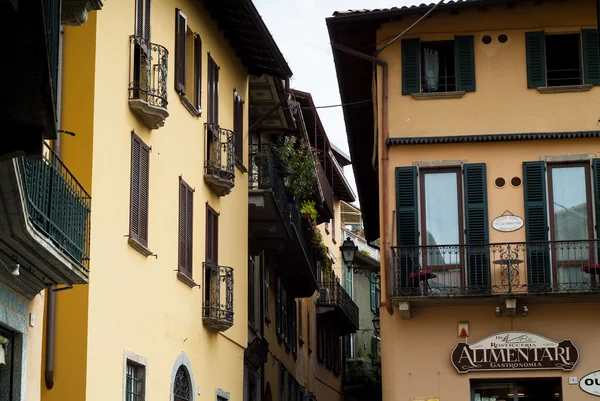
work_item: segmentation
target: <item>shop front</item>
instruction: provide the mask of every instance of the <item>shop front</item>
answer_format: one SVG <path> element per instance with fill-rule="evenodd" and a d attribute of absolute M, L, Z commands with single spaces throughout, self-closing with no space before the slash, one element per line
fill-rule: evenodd
<path fill-rule="evenodd" d="M 421 307 L 410 321 L 383 314 L 382 319 L 391 319 L 390 324 L 383 324 L 384 336 L 397 339 L 394 343 L 382 342 L 382 354 L 395 356 L 383 360 L 383 388 L 384 400 L 434 401 L 600 401 L 600 350 L 598 346 L 600 327 L 600 306 L 596 303 L 561 303 L 545 304 L 533 303 L 526 306 L 527 312 L 508 317 L 503 309 L 498 315 L 494 305 Z M 522 312 L 525 301 L 520 301 Z"/>

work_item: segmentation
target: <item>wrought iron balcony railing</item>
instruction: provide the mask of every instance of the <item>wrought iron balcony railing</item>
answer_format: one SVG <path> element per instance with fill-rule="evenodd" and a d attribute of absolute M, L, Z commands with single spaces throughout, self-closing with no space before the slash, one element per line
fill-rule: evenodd
<path fill-rule="evenodd" d="M 90 224 L 91 197 L 49 146 L 44 143 L 44 151 L 41 159 L 36 160 L 23 157 L 19 158 L 19 169 L 27 205 L 27 212 L 30 220 L 36 228 L 48 238 L 60 249 L 80 265 L 87 271 L 89 266 Z"/>
<path fill-rule="evenodd" d="M 205 123 L 205 147 L 206 151 L 205 162 L 205 180 L 208 184 L 218 196 L 224 196 L 230 193 L 235 184 L 235 136 L 233 131 L 222 128 L 218 125 L 213 123 Z"/>
<path fill-rule="evenodd" d="M 350 296 L 343 287 L 337 280 L 330 280 L 328 281 L 320 282 L 317 301 L 317 306 L 327 306 L 339 308 L 346 316 L 354 328 L 353 332 L 357 330 L 359 326 L 359 309 Z"/>
<path fill-rule="evenodd" d="M 217 331 L 225 331 L 233 325 L 233 317 L 234 313 L 233 306 L 233 291 L 234 287 L 233 270 L 231 267 L 221 266 L 211 262 L 203 262 L 203 269 L 204 298 L 203 303 L 203 323 Z"/>
<path fill-rule="evenodd" d="M 131 108 L 149 128 L 156 129 L 164 125 L 164 121 L 168 116 L 167 103 L 168 50 L 163 46 L 150 42 L 140 36 L 130 35 L 130 42 L 131 49 L 130 62 L 129 104 Z"/>
<path fill-rule="evenodd" d="M 393 263 L 393 281 L 392 296 L 397 297 L 428 296 L 434 297 L 552 293 L 600 293 L 600 269 L 598 240 L 586 240 L 584 241 L 554 241 L 535 243 L 502 243 L 482 245 L 460 245 L 405 247 L 392 247 Z"/>
<path fill-rule="evenodd" d="M 318 276 L 315 255 L 307 237 L 308 229 L 295 202 L 290 201 L 293 197 L 293 193 L 291 189 L 286 186 L 277 165 L 281 165 L 281 161 L 279 161 L 273 153 L 271 144 L 264 145 L 251 145 L 251 158 L 249 180 L 249 189 L 265 189 L 269 188 L 273 191 L 278 206 L 283 216 L 283 220 L 286 227 L 290 233 L 295 232 L 300 241 L 309 261 L 310 268 L 314 277 Z"/>

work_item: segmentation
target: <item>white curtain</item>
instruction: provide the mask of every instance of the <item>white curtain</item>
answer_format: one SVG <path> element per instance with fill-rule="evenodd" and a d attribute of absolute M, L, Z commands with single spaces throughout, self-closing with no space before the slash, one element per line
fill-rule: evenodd
<path fill-rule="evenodd" d="M 428 49 L 424 49 L 424 62 L 426 82 L 426 86 L 429 91 L 436 91 L 438 87 L 439 75 L 439 59 L 438 52 L 434 50 Z"/>
<path fill-rule="evenodd" d="M 6 364 L 5 357 L 5 344 L 8 344 L 9 340 L 4 337 L 0 335 L 0 365 L 4 365 Z"/>

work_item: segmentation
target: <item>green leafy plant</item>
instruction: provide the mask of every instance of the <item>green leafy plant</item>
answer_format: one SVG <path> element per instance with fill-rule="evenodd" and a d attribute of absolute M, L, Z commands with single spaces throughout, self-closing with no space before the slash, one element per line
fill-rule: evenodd
<path fill-rule="evenodd" d="M 369 251 L 365 250 L 360 250 L 359 252 L 364 255 L 370 257 L 371 257 L 371 255 Z"/>
<path fill-rule="evenodd" d="M 311 200 L 307 200 L 302 203 L 302 205 L 300 211 L 303 215 L 308 215 L 311 221 L 315 222 L 317 218 L 318 214 L 315 201 Z"/>
<path fill-rule="evenodd" d="M 315 162 L 313 152 L 305 140 L 291 136 L 287 136 L 282 139 L 274 147 L 276 157 L 281 161 L 285 178 L 286 186 L 292 189 L 296 202 L 301 203 L 311 198 L 314 192 L 316 185 L 316 179 Z"/>
<path fill-rule="evenodd" d="M 312 244 L 316 246 L 320 246 L 323 242 L 323 237 L 321 233 L 318 229 L 314 229 L 312 235 Z"/>
<path fill-rule="evenodd" d="M 361 346 L 359 346 L 357 352 L 357 359 L 365 359 L 365 351 L 363 347 Z"/>

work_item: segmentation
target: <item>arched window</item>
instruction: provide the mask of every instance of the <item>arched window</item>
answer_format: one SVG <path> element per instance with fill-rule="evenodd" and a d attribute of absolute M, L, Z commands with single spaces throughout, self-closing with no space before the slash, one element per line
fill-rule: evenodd
<path fill-rule="evenodd" d="M 189 375 L 186 368 L 182 365 L 177 370 L 174 382 L 173 393 L 175 401 L 192 401 L 192 390 Z"/>

